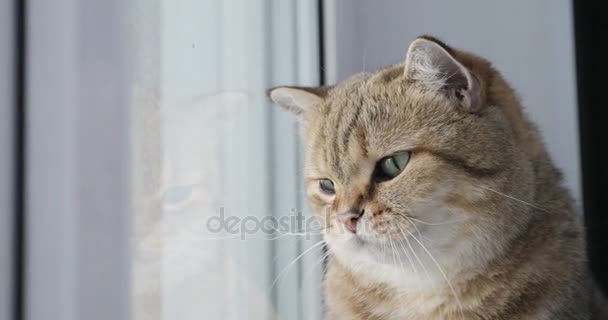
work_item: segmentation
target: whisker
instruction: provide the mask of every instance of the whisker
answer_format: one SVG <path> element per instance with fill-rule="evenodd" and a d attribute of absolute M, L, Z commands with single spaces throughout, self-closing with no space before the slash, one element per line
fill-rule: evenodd
<path fill-rule="evenodd" d="M 265 238 L 265 240 L 275 240 L 283 238 L 289 236 L 302 236 L 321 235 L 322 233 L 323 232 L 318 232 L 314 233 L 310 232 L 300 232 L 302 233 L 295 232 L 293 233 L 290 232 L 286 233 L 279 233 L 279 235 L 271 238 Z"/>
<path fill-rule="evenodd" d="M 396 252 L 395 251 L 395 247 L 394 247 L 392 239 L 389 238 L 389 243 L 391 248 L 391 252 L 393 260 L 393 263 L 396 265 L 398 265 L 396 260 L 395 257 Z"/>
<path fill-rule="evenodd" d="M 398 251 L 397 247 L 395 246 L 396 250 L 397 249 L 396 251 L 397 255 L 396 253 L 397 258 L 399 261 L 399 265 L 402 270 L 404 268 L 404 264 L 399 254 L 398 255 Z M 403 250 L 403 246 L 401 246 L 402 248 Z M 405 251 L 406 253 L 407 255 L 407 251 Z M 411 263 L 410 264 L 411 266 Z"/>
<path fill-rule="evenodd" d="M 421 239 L 421 241 L 423 237 L 419 229 L 415 223 L 407 216 L 405 216 L 406 220 L 408 220 L 408 221 L 414 228 L 418 234 L 418 235 Z"/>
<path fill-rule="evenodd" d="M 386 247 L 386 241 L 384 241 L 382 242 L 383 246 L 383 256 L 386 255 L 386 250 L 387 252 Z"/>
<path fill-rule="evenodd" d="M 486 239 L 478 233 L 479 226 L 475 225 L 473 225 L 471 229 L 471 231 L 476 238 L 480 241 L 485 241 Z"/>
<path fill-rule="evenodd" d="M 549 211 L 546 209 L 530 203 L 512 196 L 506 194 L 496 190 L 483 186 L 476 186 L 478 187 L 495 193 L 505 197 L 521 203 L 537 209 L 548 213 Z"/>
<path fill-rule="evenodd" d="M 430 274 L 428 270 L 422 261 L 418 256 L 412 246 L 407 236 L 403 231 L 403 230 L 399 225 L 398 227 L 401 231 L 408 246 L 418 263 L 422 268 L 429 282 L 432 282 Z M 413 224 L 410 220 L 409 223 L 413 225 Z"/>
<path fill-rule="evenodd" d="M 403 240 L 402 238 L 399 242 L 403 249 L 409 262 L 413 269 L 416 274 L 418 274 L 418 268 L 417 268 L 413 258 L 412 259 L 412 255 L 409 253 L 408 249 L 403 241 L 404 238 L 407 242 L 407 238 L 404 233 L 403 236 Z"/>
<path fill-rule="evenodd" d="M 438 223 L 432 223 L 428 222 L 409 216 L 402 216 L 413 221 L 419 222 L 419 223 L 432 226 L 445 225 L 453 224 L 455 223 L 465 221 L 463 220 L 457 220 L 444 222 Z"/>
<path fill-rule="evenodd" d="M 418 273 L 416 266 L 415 268 L 415 263 L 413 263 L 413 261 L 407 249 L 406 249 L 402 239 L 405 238 L 407 241 L 407 237 L 401 228 L 398 224 L 396 224 L 397 228 L 400 230 L 401 238 L 403 238 L 399 240 L 399 244 L 400 244 L 402 248 L 405 253 L 408 260 L 412 268 L 417 275 Z"/>
<path fill-rule="evenodd" d="M 326 251 L 313 265 L 304 275 L 303 279 L 306 280 L 307 277 L 311 274 L 313 270 L 323 262 L 327 259 L 326 258 L 330 255 L 330 251 Z"/>
<path fill-rule="evenodd" d="M 458 296 L 453 286 L 449 280 L 446 274 L 438 263 L 434 257 L 430 252 L 410 231 L 406 229 L 406 230 L 412 237 L 422 248 L 427 254 L 436 266 L 439 271 L 448 285 L 458 305 L 463 319 L 464 319 L 464 309 Z"/>
<path fill-rule="evenodd" d="M 325 241 L 321 240 L 306 250 L 298 256 L 295 258 L 284 268 L 281 271 L 274 280 L 271 285 L 270 289 L 274 288 L 275 285 L 281 276 L 290 268 L 294 265 L 296 261 L 303 257 L 306 254 L 314 249 L 319 247 L 320 245 L 324 245 L 324 242 Z"/>

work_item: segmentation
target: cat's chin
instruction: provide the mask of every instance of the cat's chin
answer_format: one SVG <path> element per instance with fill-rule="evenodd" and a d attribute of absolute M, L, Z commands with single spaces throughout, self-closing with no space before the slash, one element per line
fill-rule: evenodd
<path fill-rule="evenodd" d="M 388 253 L 391 247 L 396 245 L 389 240 L 383 239 L 372 235 L 364 234 L 347 234 L 334 237 L 326 237 L 326 240 L 330 247 L 340 256 L 342 256 L 346 259 L 356 263 L 357 261 L 364 260 L 369 263 L 375 262 L 381 264 L 391 264 L 395 262 L 395 257 Z"/>
<path fill-rule="evenodd" d="M 384 244 L 385 247 L 388 243 L 388 242 L 372 234 L 362 233 L 355 233 L 347 232 L 349 233 L 327 235 L 326 240 L 331 246 L 332 242 L 335 246 L 339 246 L 344 248 L 344 250 L 352 251 L 369 250 L 380 250 Z"/>
<path fill-rule="evenodd" d="M 357 265 L 358 264 L 364 264 L 391 267 L 397 266 L 401 269 L 410 269 L 411 264 L 419 263 L 415 257 L 426 258 L 426 253 L 418 246 L 416 241 L 410 238 L 388 238 L 373 233 L 357 232 L 359 233 L 337 234 L 332 236 L 326 237 L 326 241 L 332 251 L 346 263 Z M 415 253 L 412 253 L 414 249 L 417 249 Z M 433 261 L 426 261 L 427 264 Z"/>
<path fill-rule="evenodd" d="M 435 275 L 431 268 L 431 279 L 426 273 L 422 276 L 422 269 L 416 269 L 416 266 L 412 266 L 405 257 L 398 257 L 391 254 L 390 241 L 383 242 L 378 239 L 371 241 L 366 241 L 358 235 L 350 235 L 347 237 L 343 237 L 338 241 L 328 242 L 330 251 L 340 264 L 355 274 L 362 281 L 366 281 L 370 283 L 383 283 L 398 287 L 407 288 L 414 288 L 429 287 L 436 284 L 435 281 L 444 279 L 439 275 Z M 369 272 L 369 270 L 374 270 L 374 272 Z"/>

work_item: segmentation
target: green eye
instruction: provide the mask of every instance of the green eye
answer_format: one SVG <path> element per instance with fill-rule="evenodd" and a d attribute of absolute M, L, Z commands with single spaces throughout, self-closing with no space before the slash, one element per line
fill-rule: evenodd
<path fill-rule="evenodd" d="M 321 179 L 323 180 L 319 180 L 319 185 L 322 191 L 327 194 L 335 194 L 335 189 L 333 181 L 332 181 L 328 179 Z"/>
<path fill-rule="evenodd" d="M 377 180 L 384 181 L 392 179 L 399 175 L 403 170 L 407 164 L 409 160 L 410 156 L 410 152 L 402 152 L 382 159 L 378 162 L 376 168 L 375 177 Z"/>

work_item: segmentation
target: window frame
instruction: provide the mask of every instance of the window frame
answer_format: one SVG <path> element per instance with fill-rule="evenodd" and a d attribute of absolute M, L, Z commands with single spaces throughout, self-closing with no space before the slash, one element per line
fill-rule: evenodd
<path fill-rule="evenodd" d="M 129 319 L 129 245 L 130 216 L 128 205 L 129 160 L 128 156 L 129 92 L 128 15 L 130 11 L 129 2 L 117 0 L 98 1 L 90 0 L 60 0 L 54 1 L 32 0 L 27 2 L 26 49 L 26 98 L 25 183 L 27 223 L 25 233 L 25 300 L 27 308 L 23 319 L 33 320 L 44 319 Z"/>
<path fill-rule="evenodd" d="M 16 85 L 17 74 L 16 61 L 16 50 L 17 46 L 16 37 L 17 23 L 16 12 L 17 1 L 0 1 L 0 19 L 3 23 L 0 29 L 0 283 L 5 284 L 0 287 L 0 319 L 9 319 L 17 316 L 17 307 L 18 303 L 16 273 L 17 259 L 15 243 L 16 233 L 14 229 L 17 211 L 15 205 L 16 188 L 15 161 L 16 131 L 15 116 L 17 112 Z"/>

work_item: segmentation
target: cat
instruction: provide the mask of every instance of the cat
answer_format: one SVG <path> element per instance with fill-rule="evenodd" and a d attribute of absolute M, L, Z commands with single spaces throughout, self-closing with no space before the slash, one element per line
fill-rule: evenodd
<path fill-rule="evenodd" d="M 537 128 L 525 115 L 515 92 L 490 62 L 473 54 L 452 48 L 432 36 L 420 36 L 410 44 L 404 62 L 372 73 L 358 74 L 334 86 L 312 87 L 281 86 L 269 89 L 268 94 L 272 101 L 295 114 L 299 120 L 306 145 L 305 178 L 308 199 L 315 213 L 324 223 L 324 238 L 329 250 L 324 286 L 327 319 L 519 319 L 592 319 L 591 300 L 592 285 L 587 267 L 584 230 L 569 193 L 562 185 L 562 176 L 551 160 Z"/>

